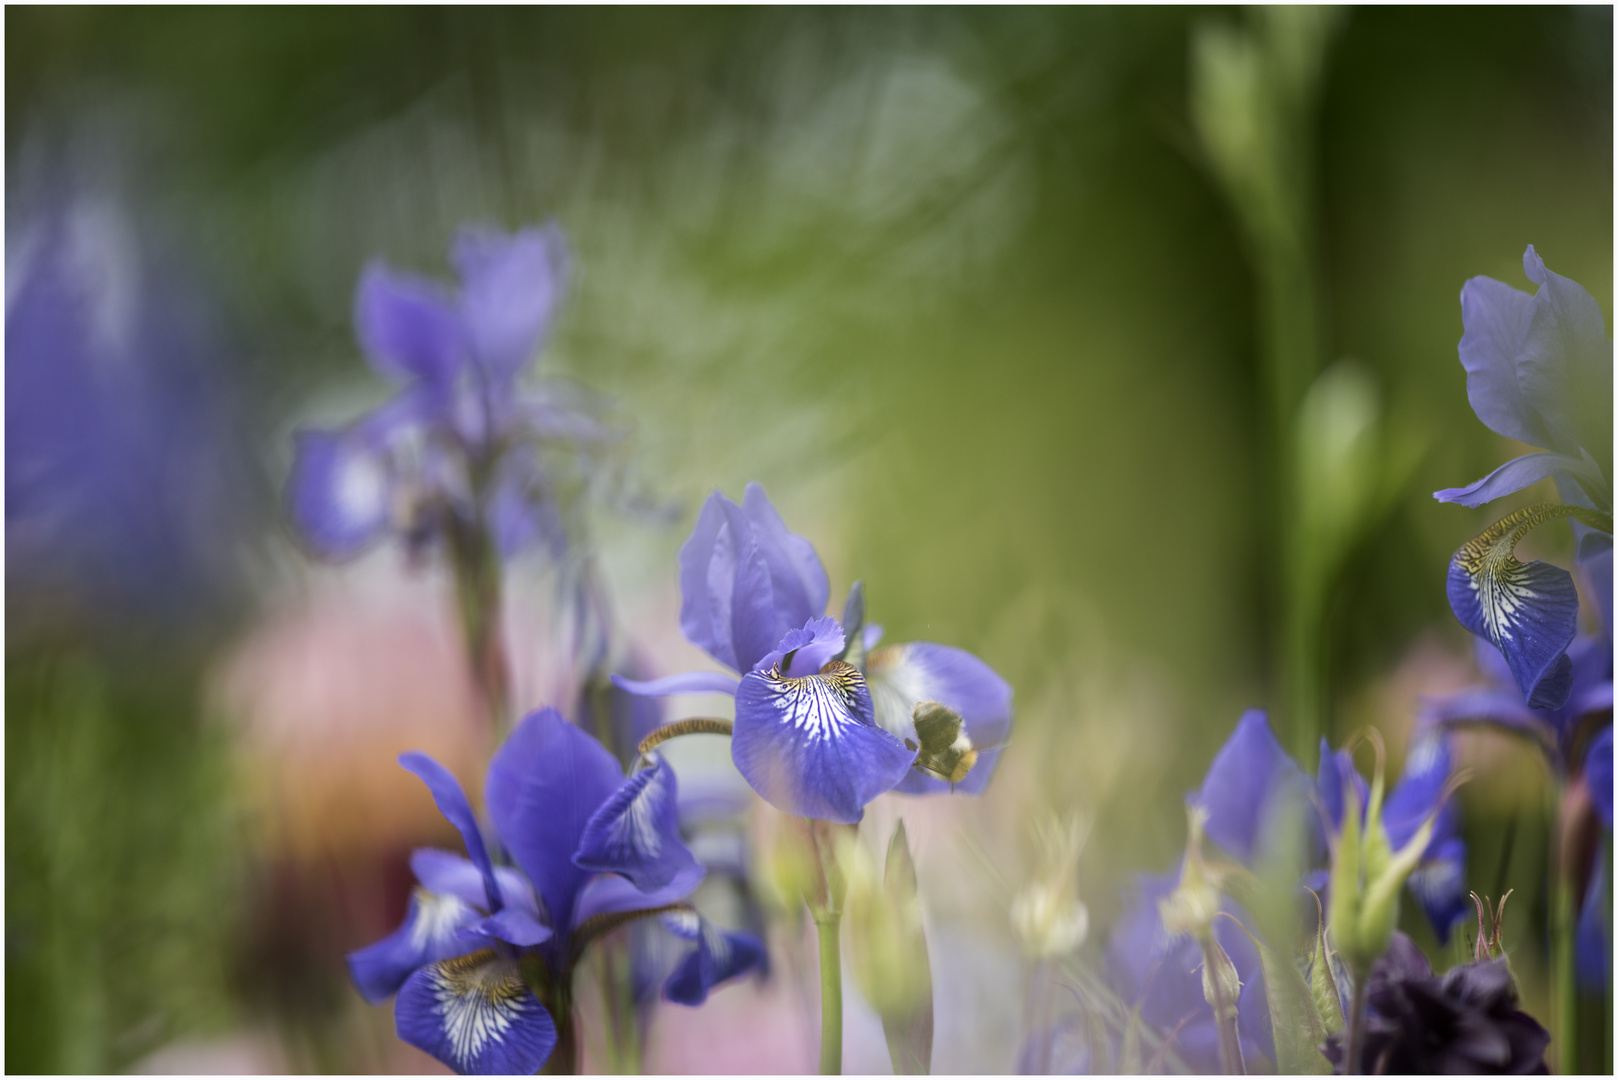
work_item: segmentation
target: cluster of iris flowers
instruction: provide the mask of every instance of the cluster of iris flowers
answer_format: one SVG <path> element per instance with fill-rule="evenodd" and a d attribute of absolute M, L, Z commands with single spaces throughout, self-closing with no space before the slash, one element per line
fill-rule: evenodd
<path fill-rule="evenodd" d="M 1312 776 L 1279 746 L 1262 711 L 1245 714 L 1187 802 L 1190 839 L 1178 870 L 1143 878 L 1105 948 L 1105 984 L 1130 1010 L 1120 1030 L 1090 1029 L 1081 1066 L 1096 1071 L 1181 1067 L 1194 1071 L 1529 1071 L 1542 1066 L 1550 1034 L 1521 1009 L 1498 929 L 1504 910 L 1468 893 L 1453 744 L 1458 728 L 1492 724 L 1538 747 L 1559 783 L 1563 835 L 1586 838 L 1560 853 L 1556 871 L 1574 905 L 1578 977 L 1596 987 L 1609 980 L 1608 867 L 1590 829 L 1612 826 L 1611 346 L 1595 303 L 1579 285 L 1548 271 L 1530 246 L 1524 260 L 1535 296 L 1483 277 L 1464 287 L 1461 355 L 1474 412 L 1496 432 L 1543 448 L 1438 498 L 1473 508 L 1553 477 L 1562 500 L 1517 509 L 1460 549 L 1449 566 L 1448 594 L 1457 618 L 1474 634 L 1491 685 L 1423 703 L 1400 779 L 1390 787 L 1376 733 L 1336 749 L 1323 740 Z M 588 732 L 585 701 L 572 722 L 546 707 L 514 724 L 488 765 L 483 822 L 449 771 L 420 753 L 402 756 L 464 839 L 465 855 L 422 848 L 410 862 L 419 885 L 398 931 L 349 957 L 354 983 L 371 1003 L 395 996 L 398 1034 L 462 1073 L 576 1068 L 571 982 L 587 947 L 625 924 L 657 920 L 684 950 L 659 970 L 664 999 L 699 1006 L 714 986 L 766 964 L 759 936 L 714 925 L 690 901 L 709 868 L 693 851 L 664 741 L 694 732 L 728 736 L 736 770 L 766 803 L 802 822 L 817 866 L 804 895 L 822 933 L 823 1071 L 841 1065 L 837 927 L 847 875 L 835 828 L 856 825 L 877 796 L 983 792 L 1010 733 L 1012 688 L 975 655 L 930 642 L 884 645 L 855 581 L 838 617 L 827 613 L 831 585 L 812 544 L 788 528 L 756 482 L 737 503 L 714 491 L 678 555 L 683 635 L 726 669 L 645 679 L 611 675 L 623 702 L 716 691 L 734 697 L 734 718 L 638 716 L 630 751 L 610 752 Z M 300 433 L 290 493 L 291 514 L 316 553 L 344 559 L 391 535 L 417 556 L 444 551 L 476 601 L 479 558 L 567 546 L 557 499 L 559 458 L 575 467 L 612 436 L 590 397 L 556 380 L 526 385 L 518 378 L 541 345 L 565 283 L 567 260 L 560 234 L 550 226 L 511 235 L 469 230 L 452 247 L 460 292 L 374 265 L 362 277 L 355 309 L 359 338 L 376 369 L 399 387 L 393 400 L 343 430 Z M 1411 894 L 1442 944 L 1477 910 L 1475 960 L 1438 977 L 1396 925 L 1401 893 Z M 1533 527 L 1564 516 L 1574 521 L 1578 567 L 1597 609 L 1579 632 L 1580 597 L 1568 570 L 1515 558 L 1515 544 Z M 1360 774 L 1352 751 L 1367 740 L 1377 755 L 1370 779 Z"/>

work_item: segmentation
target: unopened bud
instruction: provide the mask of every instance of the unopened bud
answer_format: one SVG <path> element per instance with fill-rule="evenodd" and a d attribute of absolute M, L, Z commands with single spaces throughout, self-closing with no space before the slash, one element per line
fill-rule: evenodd
<path fill-rule="evenodd" d="M 1087 828 L 1076 817 L 1061 821 L 1051 818 L 1044 822 L 1037 837 L 1039 848 L 1039 864 L 1034 877 L 1014 896 L 1010 911 L 1011 924 L 1026 953 L 1034 958 L 1047 959 L 1066 954 L 1082 945 L 1088 936 L 1089 922 L 1088 908 L 1078 897 L 1077 864 L 1087 833 Z"/>
<path fill-rule="evenodd" d="M 851 965 L 856 984 L 871 1007 L 883 1018 L 906 1017 L 930 997 L 931 989 L 930 967 L 913 872 L 880 874 L 874 857 L 857 839 L 849 838 L 839 843 L 838 860 L 847 879 L 845 919 Z M 890 847 L 889 863 L 896 861 Z M 908 862 L 908 848 L 902 857 Z"/>
<path fill-rule="evenodd" d="M 1175 890 L 1159 902 L 1159 915 L 1165 931 L 1171 936 L 1189 935 L 1201 941 L 1212 939 L 1212 922 L 1221 909 L 1220 876 L 1207 865 L 1202 853 L 1202 843 L 1207 815 L 1206 809 L 1188 803 L 1187 810 L 1189 836 L 1181 878 Z"/>

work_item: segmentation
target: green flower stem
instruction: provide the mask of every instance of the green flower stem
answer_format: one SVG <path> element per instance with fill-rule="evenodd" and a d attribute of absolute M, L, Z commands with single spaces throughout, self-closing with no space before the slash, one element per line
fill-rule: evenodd
<path fill-rule="evenodd" d="M 821 1000 L 821 1041 L 819 1071 L 821 1075 L 840 1075 L 842 1071 L 842 1025 L 843 1017 L 840 945 L 840 911 L 834 908 L 816 912 L 814 917 L 819 941 Z"/>
<path fill-rule="evenodd" d="M 1550 955 L 1553 1037 L 1558 1072 L 1565 1074 L 1582 1073 L 1579 1049 L 1577 992 L 1574 966 L 1575 904 L 1571 871 L 1562 854 L 1564 828 L 1561 814 L 1566 800 L 1559 788 L 1553 790 L 1552 797 L 1555 801 L 1551 818 L 1553 831 L 1551 838 Z"/>
<path fill-rule="evenodd" d="M 495 742 L 502 740 L 509 727 L 508 673 L 501 629 L 502 610 L 502 577 L 500 559 L 490 539 L 479 529 L 457 522 L 449 531 L 459 611 L 469 667 Z"/>
<path fill-rule="evenodd" d="M 1344 1075 L 1360 1075 L 1360 1060 L 1362 1056 L 1367 1018 L 1368 975 L 1354 975 L 1353 980 L 1353 992 L 1348 1023 L 1346 1054 L 1344 1064 Z"/>

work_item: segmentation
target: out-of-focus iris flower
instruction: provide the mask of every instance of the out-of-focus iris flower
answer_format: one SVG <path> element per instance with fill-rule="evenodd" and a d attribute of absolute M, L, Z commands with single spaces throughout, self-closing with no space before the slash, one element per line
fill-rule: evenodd
<path fill-rule="evenodd" d="M 1489 683 L 1423 702 L 1422 721 L 1449 726 L 1486 724 L 1526 738 L 1541 751 L 1554 776 L 1566 785 L 1582 782 L 1588 789 L 1597 815 L 1609 833 L 1612 826 L 1612 763 L 1613 657 L 1609 634 L 1580 634 L 1568 650 L 1571 671 L 1569 696 L 1558 709 L 1530 709 L 1498 651 L 1480 641 L 1475 650 L 1477 664 Z M 1604 852 L 1597 848 L 1579 907 L 1576 948 L 1579 978 L 1590 986 L 1604 986 L 1610 963 L 1610 940 Z"/>
<path fill-rule="evenodd" d="M 694 863 L 678 872 L 662 888 L 646 891 L 620 876 L 598 875 L 576 865 L 574 857 L 593 813 L 618 790 L 623 775 L 611 755 L 588 735 L 549 709 L 530 715 L 512 733 L 491 762 L 484 791 L 490 824 L 515 866 L 495 865 L 467 798 L 451 773 L 423 754 L 405 754 L 400 762 L 426 782 L 442 813 L 462 834 L 469 859 L 432 849 L 418 849 L 411 862 L 420 886 L 403 925 L 386 939 L 349 955 L 350 971 L 362 994 L 374 1004 L 397 992 L 396 1023 L 400 1037 L 462 1073 L 532 1073 L 545 1063 L 558 1041 L 557 1024 L 524 974 L 537 970 L 540 992 L 566 1001 L 574 967 L 593 936 L 640 914 L 667 914 L 695 945 L 664 986 L 669 999 L 697 1005 L 713 984 L 742 973 L 759 961 L 763 948 L 749 936 L 718 931 L 682 902 L 699 884 L 704 873 Z"/>
<path fill-rule="evenodd" d="M 950 784 L 912 772 L 918 738 L 912 714 L 921 701 L 937 701 L 961 717 L 964 740 L 989 747 L 959 785 L 968 792 L 981 791 L 993 769 L 996 743 L 1003 741 L 1011 725 L 1011 688 L 981 660 L 961 650 L 923 642 L 869 651 L 880 638 L 880 627 L 845 626 L 824 613 L 831 592 L 825 571 L 810 542 L 789 532 L 759 484 L 749 483 L 740 506 L 716 491 L 704 504 L 692 534 L 680 551 L 681 628 L 687 638 L 741 677 L 699 671 L 648 682 L 614 681 L 633 692 L 651 695 L 715 691 L 737 698 L 731 756 L 748 783 L 765 799 L 791 815 L 843 823 L 859 822 L 866 804 L 889 789 L 919 794 L 948 789 Z M 856 585 L 845 620 L 863 622 L 862 602 Z"/>
<path fill-rule="evenodd" d="M 182 612 L 228 580 L 232 535 L 245 510 L 250 474 L 236 449 L 242 419 L 231 407 L 216 319 L 204 290 L 173 260 L 158 257 L 141 221 L 113 192 L 73 192 L 75 177 L 57 172 L 39 213 L 8 215 L 6 286 L 6 540 L 8 589 L 15 596 L 45 594 L 53 614 L 66 610 L 63 598 L 78 597 L 105 623 L 109 611 L 136 607 L 144 614 Z"/>
<path fill-rule="evenodd" d="M 1611 612 L 1611 533 L 1612 349 L 1599 307 L 1582 286 L 1550 271 L 1530 245 L 1524 255 L 1525 273 L 1540 287 L 1534 297 L 1487 277 L 1471 278 L 1461 292 L 1464 332 L 1459 348 L 1470 401 L 1478 418 L 1498 434 L 1548 449 L 1516 458 L 1470 486 L 1436 491 L 1435 498 L 1474 508 L 1553 476 L 1564 503 L 1588 513 L 1572 512 L 1579 561 L 1607 559 L 1602 607 Z M 1511 549 L 1534 526 L 1567 512 L 1560 508 L 1529 507 L 1512 514 L 1457 551 L 1451 563 L 1448 590 L 1452 607 L 1462 624 L 1501 650 L 1527 703 L 1535 709 L 1560 708 L 1568 696 L 1570 675 L 1566 650 L 1576 632 L 1577 596 L 1570 574 L 1545 562 L 1519 563 Z"/>
<path fill-rule="evenodd" d="M 435 282 L 374 263 L 361 276 L 355 300 L 355 332 L 373 368 L 398 389 L 395 397 L 342 430 L 300 431 L 288 496 L 292 515 L 306 541 L 319 555 L 334 559 L 350 558 L 391 533 L 414 550 L 485 535 L 505 558 L 540 544 L 559 554 L 566 542 L 553 467 L 543 453 L 548 445 L 598 445 L 616 436 L 597 419 L 598 407 L 575 387 L 555 379 L 524 386 L 518 378 L 540 347 L 564 290 L 568 261 L 560 229 L 550 225 L 507 234 L 485 229 L 464 229 L 449 251 L 462 285 L 454 294 Z"/>

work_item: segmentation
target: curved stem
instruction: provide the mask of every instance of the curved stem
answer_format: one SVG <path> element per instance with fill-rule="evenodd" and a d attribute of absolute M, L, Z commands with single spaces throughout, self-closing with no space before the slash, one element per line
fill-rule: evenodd
<path fill-rule="evenodd" d="M 660 726 L 645 737 L 639 744 L 637 749 L 643 759 L 654 749 L 662 743 L 683 735 L 704 733 L 730 736 L 733 731 L 733 722 L 722 718 L 706 717 L 695 717 L 677 721 Z"/>
<path fill-rule="evenodd" d="M 1348 1026 L 1344 1071 L 1345 1075 L 1357 1075 L 1361 1073 L 1361 1061 L 1367 1015 L 1368 977 L 1355 975 Z"/>
<path fill-rule="evenodd" d="M 840 911 L 834 909 L 815 913 L 815 920 L 819 942 L 821 1003 L 821 1040 L 819 1070 L 821 1075 L 840 1075 L 842 1071 L 842 1022 L 843 1018 L 840 952 Z"/>

